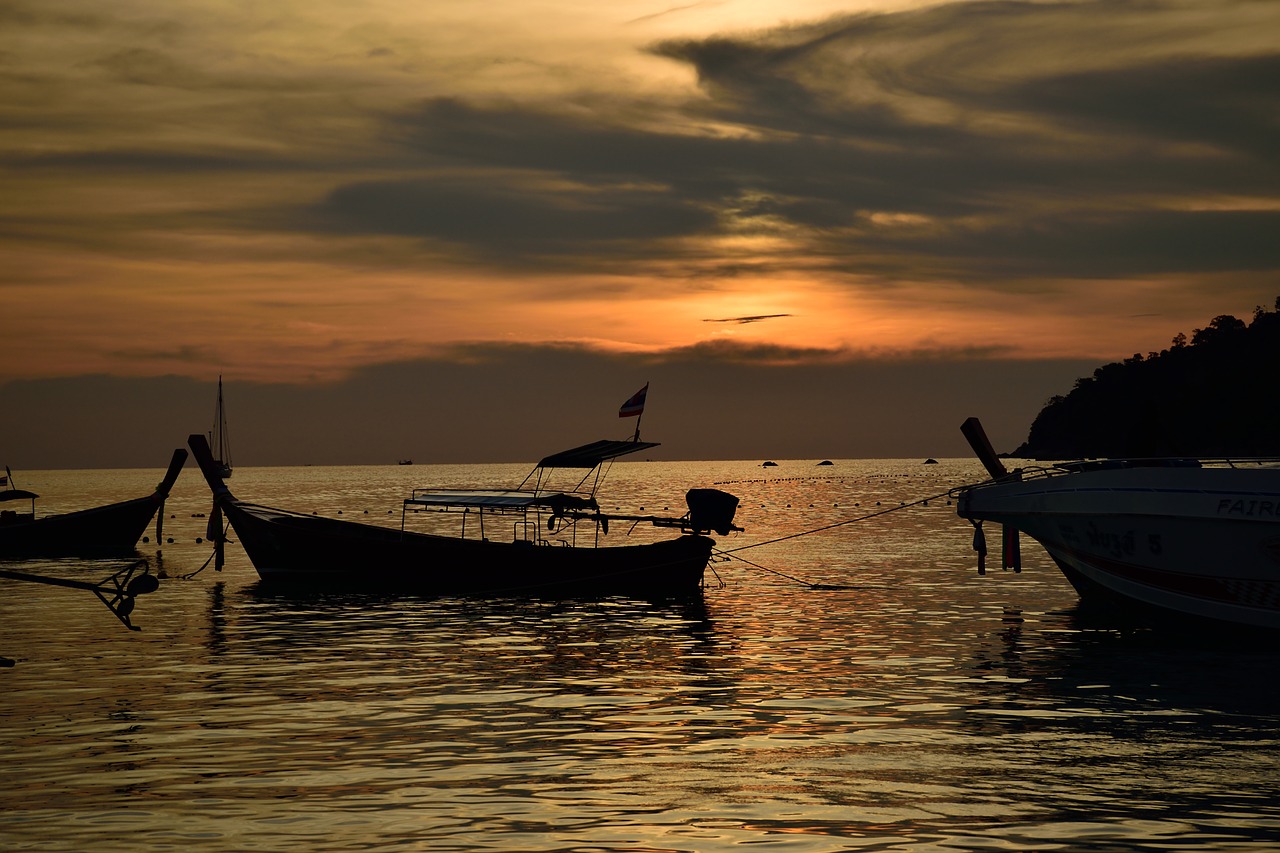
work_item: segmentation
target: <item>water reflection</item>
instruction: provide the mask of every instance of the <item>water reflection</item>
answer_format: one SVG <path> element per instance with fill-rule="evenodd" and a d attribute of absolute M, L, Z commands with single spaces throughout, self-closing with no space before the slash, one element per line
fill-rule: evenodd
<path fill-rule="evenodd" d="M 565 678 L 585 680 L 629 672 L 701 671 L 719 652 L 714 619 L 702 597 L 668 602 L 651 602 L 622 598 L 583 601 L 565 600 L 528 601 L 457 598 L 423 598 L 397 593 L 347 593 L 311 596 L 282 593 L 254 585 L 239 592 L 236 654 L 291 665 L 358 658 L 367 672 L 429 664 L 434 672 L 447 672 L 460 682 L 500 681 L 509 685 L 543 687 Z M 210 650 L 225 656 L 227 648 Z"/>
<path fill-rule="evenodd" d="M 713 851 L 765 845 L 785 850 L 1158 849 L 1263 849 L 1280 839 L 1277 652 L 1267 645 L 1093 621 L 1046 557 L 1028 553 L 1022 575 L 974 577 L 967 529 L 945 505 L 748 553 L 762 565 L 841 586 L 819 591 L 743 566 L 716 565 L 725 582 L 692 601 L 493 601 L 386 594 L 296 595 L 264 590 L 232 548 L 225 573 L 191 575 L 208 557 L 207 547 L 166 545 L 162 587 L 146 599 L 144 632 L 121 631 L 99 607 L 68 606 L 65 591 L 23 586 L 0 598 L 4 643 L 24 657 L 2 675 L 0 794 L 8 846 L 35 850 L 100 849 L 109 836 L 150 848 Z M 829 524 L 849 503 L 914 499 L 940 483 L 871 469 L 860 480 L 841 462 L 840 476 L 806 483 L 749 483 L 760 540 L 793 529 L 794 519 Z M 369 471 L 296 471 L 276 480 L 237 470 L 242 488 L 319 489 L 327 500 L 373 503 L 387 483 Z M 646 502 L 699 468 L 637 468 L 652 480 L 617 491 Z M 204 520 L 178 519 L 166 529 L 193 539 Z M 738 475 L 760 479 L 758 465 Z"/>

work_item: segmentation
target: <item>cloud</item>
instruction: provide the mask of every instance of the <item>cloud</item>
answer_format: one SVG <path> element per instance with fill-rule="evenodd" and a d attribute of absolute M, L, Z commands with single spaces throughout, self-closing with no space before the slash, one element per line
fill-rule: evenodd
<path fill-rule="evenodd" d="M 981 268 L 991 274 L 1022 278 L 1053 276 L 1092 278 L 1241 271 L 1265 272 L 1280 269 L 1280 242 L 1272 238 L 1280 232 L 1280 211 L 1103 211 L 1085 211 L 1062 217 L 1037 216 L 1018 221 L 1013 219 L 967 232 L 963 227 L 932 235 L 897 239 L 901 251 L 915 250 L 943 262 L 952 269 Z M 992 249 L 993 244 L 1004 247 L 997 257 Z"/>
<path fill-rule="evenodd" d="M 1245 0 L 1086 0 L 1082 2 L 959 2 L 737 30 L 734 3 L 625 26 L 553 4 L 548 13 L 585 19 L 566 28 L 509 23 L 498 14 L 453 19 L 431 6 L 358 9 L 327 3 L 221 10 L 140 4 L 127 15 L 74 0 L 58 7 L 0 4 L 9 37 L 0 60 L 1 251 L 6 255 L 4 346 L 44 370 L 82 370 L 110 348 L 135 370 L 186 369 L 185 353 L 213 350 L 249 363 L 340 377 L 375 358 L 403 358 L 458 339 L 592 340 L 603 349 L 659 349 L 742 364 L 745 353 L 699 342 L 712 334 L 760 337 L 757 364 L 825 362 L 861 338 L 870 346 L 961 354 L 973 339 L 1049 354 L 1127 351 L 1133 325 L 1103 322 L 1155 305 L 1182 321 L 1271 300 L 1280 263 L 1278 139 L 1280 4 Z M 619 47 L 686 23 L 725 22 L 716 32 Z M 790 322 L 708 328 L 700 319 L 765 317 L 771 310 L 793 314 Z M 128 335 L 151 342 L 147 351 L 110 342 Z M 800 4 L 786 13 L 799 20 L 818 7 Z"/>
<path fill-rule="evenodd" d="M 644 435 L 663 444 L 655 459 L 720 459 L 969 456 L 958 426 L 968 415 L 981 414 L 996 445 L 1005 450 L 1023 441 L 1031 420 L 1047 398 L 1098 366 L 1088 361 L 1010 361 L 906 356 L 893 362 L 859 357 L 810 362 L 803 353 L 759 350 L 718 345 L 718 357 L 696 348 L 662 357 L 610 355 L 574 347 L 505 346 L 487 343 L 433 357 L 369 366 L 340 381 L 306 385 L 224 379 L 237 465 L 388 464 L 407 456 L 419 463 L 533 461 L 550 452 L 604 437 L 626 437 L 633 423 L 620 424 L 616 407 L 638 386 L 650 382 Z M 217 381 L 166 377 L 129 379 L 92 375 L 0 383 L 0 432 L 6 435 L 13 468 L 160 467 L 189 434 L 209 429 Z M 100 441 L 104 425 L 129 424 L 109 442 Z"/>
<path fill-rule="evenodd" d="M 703 93 L 696 99 L 601 96 L 587 89 L 569 100 L 508 99 L 471 93 L 366 107 L 342 96 L 356 86 L 307 63 L 284 67 L 272 53 L 256 65 L 208 50 L 185 53 L 150 45 L 101 51 L 89 64 L 134 87 L 210 88 L 232 98 L 230 112 L 245 129 L 240 146 L 156 142 L 24 153 L 11 162 L 74 174 L 226 173 L 231 180 L 310 170 L 309 199 L 292 187 L 274 206 L 228 198 L 204 217 L 168 217 L 168 228 L 224 228 L 406 238 L 430 244 L 433 257 L 510 267 L 632 272 L 665 260 L 674 275 L 789 268 L 846 277 L 848 285 L 924 275 L 973 283 L 1031 276 L 1125 276 L 1190 271 L 1274 269 L 1276 257 L 1267 233 L 1280 197 L 1273 152 L 1280 149 L 1280 50 L 1257 34 L 1280 22 L 1278 7 L 1241 0 L 1109 2 L 960 2 L 907 11 L 855 15 L 740 34 L 665 40 L 647 52 L 693 70 Z M 330 120 L 351 144 L 324 147 L 321 136 L 299 132 L 324 107 L 346 113 Z M 772 239 L 745 264 L 716 244 L 745 236 Z M 145 25 L 192 43 L 195 30 L 157 18 Z M 126 220 L 134 230 L 165 230 L 158 220 Z M 272 123 L 262 121 L 269 104 L 286 107 Z M 378 134 L 358 140 L 348 134 L 363 125 Z M 272 98 L 276 92 L 296 91 L 295 105 Z M 35 7 L 16 6 L 10 13 L 26 21 Z M 81 29 L 106 27 L 100 20 L 84 19 Z"/>
<path fill-rule="evenodd" d="M 610 244 L 621 246 L 648 245 L 667 238 L 692 236 L 712 229 L 715 217 L 695 204 L 646 188 L 616 188 L 603 192 L 584 187 L 549 190 L 531 182 L 492 176 L 468 179 L 453 175 L 436 180 L 378 181 L 348 184 L 335 189 L 316 209 L 317 220 L 330 224 L 337 231 L 394 235 L 454 243 L 508 256 L 516 255 L 528 260 L 543 255 L 613 254 Z"/>
<path fill-rule="evenodd" d="M 1280 78 L 1280 54 L 1262 55 L 1177 57 L 1115 69 L 1062 73 L 1049 78 L 1029 80 L 999 93 L 993 105 L 1048 116 L 1058 124 L 1078 124 L 1102 134 L 1132 135 L 1149 140 L 1202 143 L 1221 153 L 1260 163 L 1273 160 L 1280 143 L 1280 87 L 1273 82 Z"/>
<path fill-rule="evenodd" d="M 144 85 L 180 88 L 205 88 L 210 84 L 206 75 L 187 63 L 180 61 L 168 54 L 154 49 L 134 47 L 114 52 L 91 63 L 99 67 L 121 82 Z"/>
<path fill-rule="evenodd" d="M 712 323 L 726 323 L 744 325 L 772 319 L 790 317 L 790 314 L 770 314 L 766 315 L 754 315 L 729 318 L 722 318 L 704 319 L 703 322 Z"/>
<path fill-rule="evenodd" d="M 1116 277 L 1190 271 L 1268 270 L 1277 267 L 1273 213 L 1280 200 L 1273 153 L 1280 148 L 1280 52 L 1262 43 L 1229 39 L 1255 16 L 1280 16 L 1248 3 L 1192 4 L 1158 0 L 1144 3 L 955 3 L 917 11 L 847 17 L 748 35 L 665 41 L 650 51 L 693 68 L 707 97 L 679 105 L 609 103 L 587 98 L 568 106 L 438 97 L 392 116 L 387 137 L 421 167 L 415 176 L 339 183 L 318 206 L 284 215 L 297 228 L 436 239 L 471 257 L 538 267 L 616 268 L 663 258 L 707 272 L 714 241 L 750 234 L 775 239 L 752 263 L 885 278 L 927 275 L 975 283 L 1023 277 Z"/>

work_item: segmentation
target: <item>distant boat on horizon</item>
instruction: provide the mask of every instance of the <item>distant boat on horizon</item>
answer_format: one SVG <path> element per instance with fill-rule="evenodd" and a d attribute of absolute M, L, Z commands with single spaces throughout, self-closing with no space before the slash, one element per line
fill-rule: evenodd
<path fill-rule="evenodd" d="M 413 459 L 400 459 L 397 464 L 403 466 L 409 465 L 413 465 Z"/>
<path fill-rule="evenodd" d="M 220 374 L 218 384 L 217 399 L 213 429 L 210 433 L 209 443 L 214 453 L 214 458 L 223 479 L 231 478 L 233 471 L 224 403 L 222 378 Z"/>

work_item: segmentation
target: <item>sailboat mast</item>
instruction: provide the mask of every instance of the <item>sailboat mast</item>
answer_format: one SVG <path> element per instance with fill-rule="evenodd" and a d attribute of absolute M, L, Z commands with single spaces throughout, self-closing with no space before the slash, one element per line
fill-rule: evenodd
<path fill-rule="evenodd" d="M 217 401 L 214 427 L 211 442 L 216 452 L 216 458 L 222 470 L 224 478 L 230 475 L 232 468 L 229 439 L 224 406 L 222 376 L 219 375 Z"/>

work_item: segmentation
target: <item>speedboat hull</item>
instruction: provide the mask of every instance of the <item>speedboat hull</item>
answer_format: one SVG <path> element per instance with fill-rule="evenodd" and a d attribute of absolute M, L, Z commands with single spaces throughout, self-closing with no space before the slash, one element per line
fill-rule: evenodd
<path fill-rule="evenodd" d="M 1252 626 L 1280 629 L 1280 467 L 1204 467 L 1196 463 L 1165 466 L 1099 463 L 1092 469 L 1080 464 L 1048 475 L 1020 479 L 1016 476 L 967 488 L 957 498 L 958 515 L 976 521 L 990 520 L 1016 529 L 1040 542 L 1083 598 L 1108 598 L 1175 613 Z"/>

